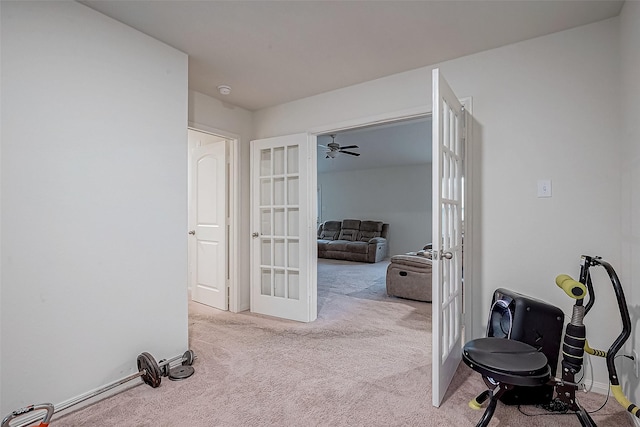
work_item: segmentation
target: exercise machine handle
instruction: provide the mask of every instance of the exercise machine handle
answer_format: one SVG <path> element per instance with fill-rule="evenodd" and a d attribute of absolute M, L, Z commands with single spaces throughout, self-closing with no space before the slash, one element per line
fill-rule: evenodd
<path fill-rule="evenodd" d="M 598 257 L 593 257 L 582 255 L 582 263 L 581 279 L 591 285 L 590 280 L 589 267 L 598 265 L 604 268 L 609 276 L 613 287 L 622 321 L 622 331 L 606 353 L 606 360 L 612 392 L 617 401 L 629 412 L 640 419 L 640 408 L 630 401 L 624 394 L 620 385 L 614 361 L 617 353 L 623 346 L 631 334 L 631 321 L 623 289 L 619 279 L 613 267 L 607 262 Z M 592 286 L 589 286 L 589 292 L 593 295 Z"/>
<path fill-rule="evenodd" d="M 615 355 L 622 347 L 631 334 L 631 321 L 627 305 L 622 286 L 616 273 L 612 266 L 607 262 L 601 259 L 596 258 L 592 258 L 590 262 L 594 265 L 600 265 L 606 270 L 612 283 L 616 297 L 623 327 L 621 332 L 609 349 L 607 353 L 607 365 L 611 382 L 615 385 L 619 383 L 615 368 L 614 361 Z"/>
<path fill-rule="evenodd" d="M 577 300 L 584 299 L 587 294 L 587 288 L 584 284 L 577 281 L 573 279 L 569 276 L 565 274 L 561 274 L 556 277 L 556 282 L 557 286 L 561 288 L 569 297 Z"/>

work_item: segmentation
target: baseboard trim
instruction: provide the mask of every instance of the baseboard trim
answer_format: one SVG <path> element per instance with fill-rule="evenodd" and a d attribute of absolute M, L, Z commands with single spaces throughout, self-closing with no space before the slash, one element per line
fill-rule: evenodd
<path fill-rule="evenodd" d="M 607 395 L 609 392 L 609 385 L 608 383 L 604 383 L 596 382 L 594 381 L 587 390 L 587 392 L 592 392 L 603 395 Z"/>

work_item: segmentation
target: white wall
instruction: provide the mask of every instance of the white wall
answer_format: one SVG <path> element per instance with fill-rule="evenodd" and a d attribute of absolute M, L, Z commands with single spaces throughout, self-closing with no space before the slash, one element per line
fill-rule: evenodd
<path fill-rule="evenodd" d="M 238 183 L 240 191 L 240 213 L 239 242 L 240 249 L 238 282 L 236 287 L 238 306 L 229 308 L 234 311 L 241 311 L 250 309 L 249 267 L 248 262 L 249 258 L 250 214 L 249 206 L 250 182 L 250 171 L 249 167 L 250 157 L 249 150 L 253 132 L 252 127 L 253 114 L 249 111 L 223 102 L 195 91 L 189 91 L 189 125 L 195 129 L 217 133 L 230 138 L 238 138 L 240 145 L 240 183 Z"/>
<path fill-rule="evenodd" d="M 473 96 L 473 113 L 477 121 L 473 183 L 475 191 L 475 255 L 472 317 L 475 322 L 471 337 L 483 335 L 492 294 L 497 287 L 507 287 L 557 305 L 569 313 L 572 304 L 554 284 L 555 275 L 562 273 L 578 275 L 580 254 L 602 255 L 615 266 L 620 265 L 620 173 L 620 130 L 618 22 L 616 18 L 443 63 L 439 66 L 459 97 Z M 283 135 L 363 117 L 430 105 L 431 89 L 430 67 L 411 71 L 255 112 L 255 134 L 261 137 Z M 616 311 L 613 304 L 594 314 L 588 325 L 595 346 L 608 347 L 618 323 L 610 314 Z M 541 177 L 553 181 L 553 198 L 540 200 L 536 196 L 536 183 Z M 603 361 L 595 366 L 595 380 L 606 384 L 607 376 Z M 613 302 L 612 298 L 602 295 L 598 299 L 602 308 Z"/>
<path fill-rule="evenodd" d="M 431 209 L 431 164 L 404 166 L 318 174 L 318 183 L 322 192 L 322 221 L 333 220 L 341 220 L 351 218 L 365 220 L 380 220 L 389 224 L 389 249 L 388 256 L 419 250 L 427 243 L 431 241 L 432 214 Z"/>
<path fill-rule="evenodd" d="M 2 89 L 1 146 L 2 153 L 1 294 L 2 343 L 1 410 L 3 414 L 27 404 L 50 401 L 55 404 L 137 371 L 136 356 L 146 350 L 159 359 L 181 354 L 188 346 L 186 278 L 187 220 L 187 56 L 163 44 L 75 2 L 2 2 Z"/>
<path fill-rule="evenodd" d="M 249 111 L 224 102 L 193 90 L 189 90 L 189 124 L 195 127 L 212 128 L 241 137 L 245 141 L 251 140 L 252 135 L 252 113 Z"/>
<path fill-rule="evenodd" d="M 580 254 L 600 255 L 618 267 L 620 263 L 620 234 L 619 149 L 620 107 L 617 81 L 619 73 L 618 20 L 613 19 L 452 61 L 441 67 L 455 90 L 474 97 L 474 115 L 483 129 L 476 166 L 479 170 L 480 223 L 479 232 L 481 262 L 479 284 L 482 290 L 476 297 L 474 336 L 482 333 L 492 290 L 499 286 L 509 287 L 559 306 L 569 315 L 571 302 L 555 288 L 553 280 L 559 272 L 578 276 Z M 598 292 L 599 307 L 587 319 L 590 341 L 594 346 L 608 348 L 613 339 L 610 332 L 618 326 L 618 321 L 609 314 L 616 312 L 613 296 L 606 292 Z M 552 179 L 554 196 L 548 200 L 536 198 L 536 181 L 541 178 Z M 603 361 L 598 359 L 596 381 L 607 383 Z M 609 285 L 605 276 L 599 282 L 608 291 Z"/>
<path fill-rule="evenodd" d="M 622 175 L 621 183 L 622 197 L 621 213 L 622 217 L 622 271 L 618 271 L 626 293 L 634 330 L 631 336 L 629 348 L 635 348 L 640 354 L 640 261 L 640 191 L 640 112 L 640 86 L 637 81 L 640 70 L 640 2 L 628 1 L 624 4 L 620 17 L 621 33 L 621 90 L 623 122 L 621 137 L 622 145 L 621 167 Z M 630 399 L 636 403 L 640 402 L 640 381 L 631 373 L 624 376 L 624 389 Z M 624 361 L 626 367 L 631 366 L 631 362 Z"/>
<path fill-rule="evenodd" d="M 420 69 L 398 74 L 295 101 L 254 112 L 254 137 L 260 138 L 304 132 L 317 128 L 327 127 L 331 129 L 340 128 L 344 121 L 352 126 L 351 120 L 375 117 L 381 114 L 409 110 L 431 104 L 430 73 L 429 69 Z"/>

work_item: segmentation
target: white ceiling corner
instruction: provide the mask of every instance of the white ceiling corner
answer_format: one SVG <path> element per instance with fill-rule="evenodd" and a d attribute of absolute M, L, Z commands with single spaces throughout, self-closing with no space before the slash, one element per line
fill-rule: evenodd
<path fill-rule="evenodd" d="M 120 0 L 86 0 L 81 3 L 163 42 L 189 55 L 189 88 L 231 104 L 253 111 L 467 55 L 617 16 L 625 2 L 621 0 L 522 0 L 500 1 L 489 0 L 347 1 L 217 1 L 166 0 L 162 1 Z M 340 155 L 334 159 L 325 159 L 325 150 L 318 149 L 318 172 L 333 172 L 431 162 L 430 119 L 339 132 L 336 141 L 342 145 L 359 145 L 360 157 Z M 230 95 L 224 96 L 218 92 L 218 85 L 229 85 L 232 89 Z M 317 143 L 326 145 L 331 138 L 320 135 Z"/>
<path fill-rule="evenodd" d="M 81 3 L 189 54 L 189 88 L 252 111 L 467 55 L 617 16 L 624 2 L 620 0 L 406 1 L 193 1 L 187 0 L 139 1 L 86 0 Z M 220 95 L 217 88 L 221 84 L 230 85 L 233 91 L 227 96 Z"/>

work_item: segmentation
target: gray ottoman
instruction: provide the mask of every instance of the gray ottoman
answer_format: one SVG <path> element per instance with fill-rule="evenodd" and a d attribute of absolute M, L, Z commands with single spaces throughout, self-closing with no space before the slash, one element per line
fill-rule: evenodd
<path fill-rule="evenodd" d="M 431 302 L 432 298 L 432 260 L 424 256 L 418 255 L 396 255 L 391 258 L 390 263 L 387 269 L 386 283 L 387 295 L 420 301 Z"/>

